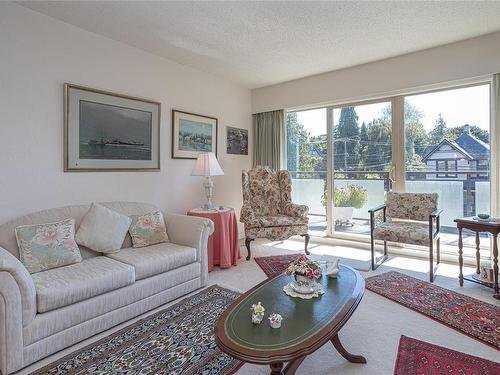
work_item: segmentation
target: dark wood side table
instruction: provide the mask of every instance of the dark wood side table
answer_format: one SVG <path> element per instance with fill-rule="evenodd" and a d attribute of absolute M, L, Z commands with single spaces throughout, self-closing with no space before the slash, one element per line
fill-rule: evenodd
<path fill-rule="evenodd" d="M 459 233 L 459 276 L 459 280 L 460 286 L 463 286 L 463 279 L 485 285 L 494 289 L 493 298 L 500 299 L 498 279 L 498 246 L 497 241 L 500 230 L 500 219 L 491 219 L 489 222 L 476 220 L 471 217 L 466 217 L 453 220 L 457 226 Z M 467 229 L 476 232 L 476 274 L 480 274 L 480 238 L 479 233 L 484 232 L 490 233 L 493 237 L 493 268 L 494 278 L 493 283 L 481 280 L 472 276 L 463 276 L 463 249 L 462 230 Z"/>

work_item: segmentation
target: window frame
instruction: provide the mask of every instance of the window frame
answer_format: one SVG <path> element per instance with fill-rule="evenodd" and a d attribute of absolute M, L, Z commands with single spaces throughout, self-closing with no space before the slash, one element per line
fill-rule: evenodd
<path fill-rule="evenodd" d="M 338 232 L 333 232 L 333 202 L 331 198 L 333 194 L 333 161 L 331 156 L 333 120 L 331 113 L 334 109 L 343 107 L 385 102 L 391 102 L 392 112 L 392 139 L 393 143 L 391 176 L 393 180 L 392 191 L 405 192 L 406 178 L 404 104 L 405 98 L 417 95 L 454 90 L 477 86 L 488 85 L 490 89 L 490 156 L 489 160 L 490 186 L 490 192 L 496 192 L 499 185 L 499 175 L 492 166 L 500 157 L 500 129 L 494 128 L 492 109 L 493 76 L 489 75 L 481 77 L 419 87 L 419 88 L 399 90 L 388 94 L 348 100 L 339 100 L 332 103 L 313 106 L 303 106 L 287 109 L 286 112 L 295 112 L 313 109 L 326 108 L 327 126 L 327 196 L 326 214 L 327 226 L 326 236 L 335 239 L 369 243 L 369 236 L 361 234 Z M 496 198 L 494 193 L 490 193 L 490 211 L 493 216 L 497 216 L 500 212 L 500 200 Z M 449 177 L 458 178 L 458 173 L 447 173 Z M 455 171 L 458 172 L 458 162 L 455 160 Z"/>

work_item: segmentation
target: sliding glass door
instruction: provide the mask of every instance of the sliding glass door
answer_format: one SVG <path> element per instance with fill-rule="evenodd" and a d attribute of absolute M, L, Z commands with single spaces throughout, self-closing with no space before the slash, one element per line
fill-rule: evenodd
<path fill-rule="evenodd" d="M 326 108 L 312 110 L 288 112 L 286 118 L 287 157 L 286 164 L 292 178 L 292 199 L 295 203 L 306 204 L 309 208 L 310 235 L 326 235 L 327 222 L 326 217 L 326 202 L 323 189 L 326 184 L 327 168 L 327 129 Z"/>
<path fill-rule="evenodd" d="M 351 106 L 335 107 L 329 112 L 332 117 L 331 139 L 332 182 L 333 208 L 331 212 L 332 233 L 369 234 L 370 229 L 368 209 L 377 205 L 384 201 L 385 192 L 391 188 L 392 150 L 392 110 L 390 101 L 381 102 Z"/>
<path fill-rule="evenodd" d="M 385 195 L 389 190 L 413 192 L 438 192 L 439 205 L 444 211 L 441 222 L 443 229 L 442 242 L 444 251 L 456 252 L 458 238 L 453 220 L 458 217 L 475 215 L 479 213 L 490 213 L 491 189 L 490 156 L 490 84 L 485 84 L 409 95 L 389 97 L 384 99 L 287 113 L 287 155 L 286 166 L 292 175 L 293 183 L 292 199 L 296 202 L 310 206 L 310 231 L 312 235 L 331 236 L 367 240 L 370 232 L 368 209 L 384 202 Z M 475 248 L 474 237 L 466 237 L 464 245 Z M 481 241 L 486 247 L 489 241 Z"/>
<path fill-rule="evenodd" d="M 444 210 L 441 218 L 442 232 L 442 244 L 452 246 L 456 249 L 458 238 L 456 227 L 453 221 L 456 217 L 473 216 L 479 213 L 490 213 L 490 121 L 489 84 L 407 96 L 404 101 L 405 111 L 405 161 L 406 173 L 405 190 L 409 192 L 435 192 L 439 194 L 439 206 Z M 476 247 L 474 233 L 464 232 L 465 244 L 472 248 Z M 489 246 L 488 241 L 482 241 L 483 246 Z"/>

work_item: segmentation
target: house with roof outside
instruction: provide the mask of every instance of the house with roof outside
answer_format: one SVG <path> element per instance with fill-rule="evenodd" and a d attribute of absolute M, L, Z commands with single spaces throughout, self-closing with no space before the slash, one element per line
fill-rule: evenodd
<path fill-rule="evenodd" d="M 482 141 L 470 133 L 470 125 L 466 125 L 462 134 L 455 140 L 443 139 L 439 144 L 428 147 L 422 159 L 427 166 L 426 179 L 436 179 L 481 180 L 489 179 L 490 149 L 490 145 Z M 469 173 L 472 172 L 479 172 L 484 171 L 483 173 Z M 437 173 L 428 173 L 433 171 Z"/>

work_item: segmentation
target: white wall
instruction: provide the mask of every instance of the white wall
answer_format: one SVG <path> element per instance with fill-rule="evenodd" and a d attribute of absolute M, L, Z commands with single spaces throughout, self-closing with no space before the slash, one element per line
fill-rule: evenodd
<path fill-rule="evenodd" d="M 238 213 L 241 206 L 241 170 L 251 166 L 251 156 L 225 155 L 225 137 L 226 125 L 250 129 L 251 121 L 250 92 L 214 77 L 58 21 L 12 3 L 0 3 L 0 223 L 14 217 L 41 209 L 71 204 L 88 203 L 94 201 L 127 200 L 151 202 L 171 211 L 182 212 L 203 202 L 202 177 L 191 177 L 190 173 L 194 160 L 171 160 L 171 109 L 175 108 L 213 116 L 219 119 L 218 140 L 219 160 L 226 175 L 215 178 L 215 203 L 236 207 Z M 161 132 L 161 172 L 77 173 L 63 173 L 63 82 L 68 82 L 155 100 L 162 103 Z M 248 148 L 252 150 L 252 139 Z"/>
<path fill-rule="evenodd" d="M 337 103 L 389 95 L 401 90 L 418 89 L 419 87 L 472 78 L 500 72 L 500 32 L 483 36 L 422 51 L 408 54 L 376 62 L 287 82 L 258 89 L 252 90 L 252 113 L 327 103 Z"/>

